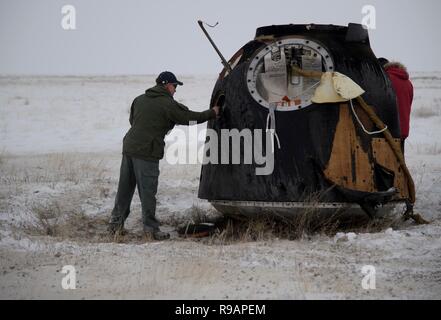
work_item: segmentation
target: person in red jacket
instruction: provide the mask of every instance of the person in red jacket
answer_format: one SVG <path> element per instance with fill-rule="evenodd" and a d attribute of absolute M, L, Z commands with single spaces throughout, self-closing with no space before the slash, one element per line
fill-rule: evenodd
<path fill-rule="evenodd" d="M 391 81 L 396 95 L 398 107 L 400 124 L 401 136 L 401 146 L 404 155 L 404 143 L 405 139 L 409 136 L 409 130 L 411 107 L 413 99 L 413 85 L 409 79 L 409 75 L 405 66 L 398 62 L 390 62 L 384 58 L 379 58 L 379 60 Z"/>

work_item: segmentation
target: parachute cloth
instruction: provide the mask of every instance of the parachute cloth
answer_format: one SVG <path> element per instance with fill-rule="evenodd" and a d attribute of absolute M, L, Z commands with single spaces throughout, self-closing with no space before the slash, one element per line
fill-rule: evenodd
<path fill-rule="evenodd" d="M 317 87 L 311 100 L 312 102 L 317 103 L 331 103 L 344 102 L 355 98 L 361 95 L 365 92 L 361 87 L 348 77 L 340 73 L 336 72 L 326 72 L 322 74 L 319 86 Z"/>

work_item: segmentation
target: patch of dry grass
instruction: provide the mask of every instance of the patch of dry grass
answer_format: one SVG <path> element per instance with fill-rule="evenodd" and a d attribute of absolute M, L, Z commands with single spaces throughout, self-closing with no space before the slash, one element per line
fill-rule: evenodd
<path fill-rule="evenodd" d="M 390 227 L 397 228 L 403 223 L 401 216 L 393 216 L 374 219 L 370 219 L 366 216 L 351 217 L 340 215 L 339 211 L 329 215 L 324 215 L 318 210 L 305 210 L 304 212 L 292 217 L 286 217 L 268 214 L 253 218 L 228 218 L 218 224 L 218 231 L 207 241 L 211 244 L 229 244 L 240 242 L 265 241 L 279 239 L 295 240 L 302 239 L 309 239 L 314 236 L 319 235 L 332 237 L 338 232 L 373 233 L 383 231 Z"/>
<path fill-rule="evenodd" d="M 71 182 L 75 185 L 87 180 L 94 182 L 99 182 L 103 181 L 107 170 L 107 165 L 103 160 L 99 160 L 88 158 L 81 154 L 77 155 L 73 154 L 58 153 L 38 156 L 32 158 L 20 157 L 12 158 L 4 164 L 1 169 L 0 183 L 7 185 L 18 184 L 41 183 Z M 0 159 L 5 158 L 0 153 Z"/>
<path fill-rule="evenodd" d="M 413 111 L 412 109 L 412 116 L 416 118 L 426 118 L 435 117 L 440 115 L 440 109 L 435 106 L 429 107 L 425 106 L 421 106 L 417 108 L 416 107 Z"/>
<path fill-rule="evenodd" d="M 107 219 L 103 217 L 91 217 L 85 214 L 83 210 L 62 203 L 57 201 L 53 201 L 46 204 L 40 204 L 34 205 L 31 209 L 35 216 L 36 222 L 26 228 L 25 232 L 32 235 L 49 236 L 63 239 L 95 241 L 100 239 L 105 232 L 107 225 Z"/>
<path fill-rule="evenodd" d="M 264 241 L 276 239 L 286 239 L 293 240 L 307 237 L 320 233 L 329 234 L 333 232 L 337 229 L 338 221 L 333 221 L 329 219 L 320 220 L 305 212 L 293 218 L 289 218 L 273 215 L 263 215 L 255 218 L 231 219 L 233 218 L 226 219 L 220 227 L 220 231 L 213 236 L 213 243 L 225 243 L 225 244 L 237 242 Z"/>
<path fill-rule="evenodd" d="M 290 240 L 305 239 L 309 239 L 314 236 L 320 235 L 333 237 L 337 232 L 346 232 L 367 233 L 383 231 L 390 227 L 397 228 L 402 222 L 401 215 L 394 214 L 380 218 L 371 219 L 359 209 L 358 214 L 345 212 L 341 209 L 333 211 L 324 210 L 319 208 L 318 204 L 324 201 L 324 198 L 331 189 L 317 193 L 305 193 L 303 201 L 309 204 L 309 207 L 298 211 L 288 215 L 283 215 L 272 212 L 258 215 L 254 217 L 247 217 L 237 214 L 215 222 L 218 228 L 208 241 L 209 244 L 229 244 L 237 242 L 264 241 L 276 239 L 286 239 Z"/>

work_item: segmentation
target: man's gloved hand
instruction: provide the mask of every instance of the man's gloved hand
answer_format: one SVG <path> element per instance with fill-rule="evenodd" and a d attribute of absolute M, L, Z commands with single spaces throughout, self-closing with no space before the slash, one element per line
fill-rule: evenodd
<path fill-rule="evenodd" d="M 220 107 L 218 106 L 214 106 L 212 109 L 214 110 L 216 114 L 216 118 L 219 119 L 220 117 Z"/>

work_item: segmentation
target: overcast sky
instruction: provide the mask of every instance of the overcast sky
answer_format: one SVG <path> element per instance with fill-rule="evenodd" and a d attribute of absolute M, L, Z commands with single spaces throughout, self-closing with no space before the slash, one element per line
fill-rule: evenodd
<path fill-rule="evenodd" d="M 156 74 L 163 70 L 170 70 L 178 74 L 215 74 L 221 70 L 220 60 L 199 28 L 196 21 L 201 19 L 210 23 L 220 22 L 216 28 L 208 30 L 222 52 L 228 58 L 243 45 L 253 38 L 257 27 L 270 24 L 308 23 L 346 25 L 351 22 L 361 23 L 363 18 L 362 9 L 363 5 L 373 5 L 376 10 L 376 30 L 369 30 L 372 49 L 376 55 L 403 61 L 411 71 L 441 71 L 441 17 L 441 1 L 435 0 L 384 0 L 380 1 L 338 0 L 329 1 L 259 0 L 222 0 L 165 0 L 161 1 L 139 0 L 26 0 L 0 0 L 0 74 Z M 63 30 L 61 23 L 63 16 L 61 8 L 68 3 L 76 8 L 76 30 Z"/>

